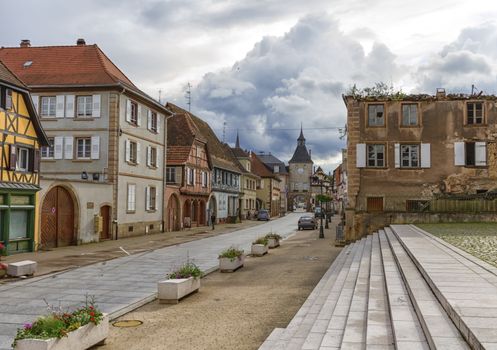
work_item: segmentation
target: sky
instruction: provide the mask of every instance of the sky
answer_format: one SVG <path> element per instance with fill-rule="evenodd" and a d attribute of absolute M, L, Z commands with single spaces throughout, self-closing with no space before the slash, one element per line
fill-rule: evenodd
<path fill-rule="evenodd" d="M 17 14 L 3 17 L 0 23 L 0 46 L 18 46 L 21 39 L 30 39 L 33 46 L 58 45 L 74 45 L 77 38 L 84 38 L 87 44 L 96 43 L 137 86 L 155 98 L 188 108 L 185 96 L 187 83 L 191 83 L 191 112 L 210 123 L 220 139 L 233 145 L 238 131 L 242 148 L 256 152 L 270 152 L 286 162 L 291 158 L 302 126 L 314 163 L 331 172 L 340 162 L 345 140 L 342 136 L 346 120 L 346 110 L 341 96 L 354 84 L 361 88 L 384 82 L 405 92 L 434 94 L 437 87 L 443 87 L 449 92 L 470 93 L 472 85 L 488 94 L 497 94 L 497 1 L 482 0 L 477 3 L 465 0 L 409 1 L 387 0 L 284 0 L 18 0 L 14 1 L 0 0 L 0 13 Z"/>

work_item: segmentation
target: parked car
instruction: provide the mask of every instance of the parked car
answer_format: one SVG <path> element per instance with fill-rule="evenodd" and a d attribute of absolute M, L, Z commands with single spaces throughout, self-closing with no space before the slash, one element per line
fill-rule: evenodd
<path fill-rule="evenodd" d="M 322 207 L 316 207 L 314 211 L 314 217 L 316 218 L 320 218 L 322 215 L 324 219 L 324 211 L 320 208 Z"/>
<path fill-rule="evenodd" d="M 257 220 L 259 221 L 263 220 L 267 221 L 271 220 L 270 219 L 269 211 L 261 209 L 263 210 L 259 210 L 257 216 Z"/>
<path fill-rule="evenodd" d="M 309 215 L 304 215 L 299 218 L 298 225 L 298 230 L 307 229 L 305 228 L 314 230 L 317 229 L 317 224 L 316 219 Z"/>

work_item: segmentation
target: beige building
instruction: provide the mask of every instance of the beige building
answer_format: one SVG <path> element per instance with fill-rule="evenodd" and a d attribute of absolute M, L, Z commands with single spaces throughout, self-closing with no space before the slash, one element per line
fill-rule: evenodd
<path fill-rule="evenodd" d="M 435 96 L 425 95 L 412 95 L 394 99 L 354 96 L 344 96 L 347 112 L 348 137 L 347 144 L 347 165 L 346 240 L 354 240 L 380 227 L 393 223 L 494 220 L 497 206 L 494 193 L 497 182 L 496 142 L 497 100 L 495 96 L 475 95 L 446 95 L 444 90 L 440 89 Z"/>
<path fill-rule="evenodd" d="M 280 206 L 281 198 L 281 188 L 280 190 L 281 181 L 278 176 L 273 173 L 262 161 L 258 156 L 251 152 L 249 155 L 251 162 L 251 168 L 254 173 L 260 177 L 260 180 L 257 184 L 256 190 L 257 200 L 257 210 L 261 209 L 265 209 L 269 211 L 271 217 L 278 216 L 280 215 L 281 205 Z"/>
<path fill-rule="evenodd" d="M 270 153 L 262 153 L 258 154 L 259 159 L 280 179 L 279 187 L 280 189 L 280 214 L 286 213 L 288 210 L 293 210 L 288 207 L 288 189 L 289 173 L 287 167 L 284 163 L 269 152 Z"/>
<path fill-rule="evenodd" d="M 32 98 L 52 146 L 41 149 L 41 168 L 40 217 L 41 247 L 54 247 L 130 236 L 162 231 L 164 227 L 163 191 L 165 180 L 164 170 L 167 110 L 157 102 L 137 88 L 110 60 L 97 45 L 86 45 L 80 38 L 75 46 L 31 47 L 29 41 L 23 41 L 19 48 L 0 48 L 0 57 L 32 90 Z"/>

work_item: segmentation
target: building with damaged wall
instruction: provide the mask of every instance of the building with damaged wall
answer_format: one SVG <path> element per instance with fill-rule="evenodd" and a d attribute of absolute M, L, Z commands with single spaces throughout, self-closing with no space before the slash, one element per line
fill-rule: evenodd
<path fill-rule="evenodd" d="M 432 202 L 441 198 L 449 198 L 454 195 L 461 197 L 474 195 L 497 189 L 497 145 L 497 97 L 480 95 L 448 95 L 441 89 L 435 96 L 425 95 L 370 97 L 348 95 L 343 97 L 347 110 L 348 139 L 347 144 L 347 188 L 348 200 L 346 210 L 346 240 L 354 240 L 383 226 L 393 223 L 448 221 L 466 221 L 474 218 L 473 213 L 460 210 L 456 205 L 452 211 L 437 212 Z M 488 214 L 488 220 L 495 220 L 495 211 L 477 214 Z"/>

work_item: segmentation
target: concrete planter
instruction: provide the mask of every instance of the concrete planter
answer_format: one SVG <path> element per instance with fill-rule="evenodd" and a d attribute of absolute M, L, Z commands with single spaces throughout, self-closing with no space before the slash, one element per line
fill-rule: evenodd
<path fill-rule="evenodd" d="M 179 300 L 188 295 L 192 293 L 197 291 L 200 287 L 200 278 L 196 278 L 190 277 L 191 278 L 179 279 L 170 279 L 158 282 L 158 298 L 160 303 L 177 304 Z"/>
<path fill-rule="evenodd" d="M 243 267 L 244 262 L 245 258 L 245 254 L 242 254 L 241 256 L 232 260 L 229 258 L 219 258 L 219 266 L 220 272 L 233 272 L 238 269 L 242 267 Z"/>
<path fill-rule="evenodd" d="M 97 344 L 104 344 L 109 332 L 109 319 L 107 315 L 105 315 L 101 322 L 97 325 L 90 323 L 71 332 L 70 331 L 66 337 L 59 338 L 42 339 L 28 339 L 18 340 L 16 345 L 15 350 L 65 350 L 69 349 L 74 350 L 83 350 L 88 349 Z"/>
<path fill-rule="evenodd" d="M 0 269 L 0 278 L 2 278 L 6 276 L 7 272 L 6 270 L 2 269 Z"/>
<path fill-rule="evenodd" d="M 268 245 L 258 244 L 252 244 L 251 250 L 251 254 L 254 256 L 262 256 L 268 253 Z"/>
<path fill-rule="evenodd" d="M 24 260 L 26 261 L 22 261 L 8 264 L 7 269 L 7 274 L 10 276 L 16 277 L 25 276 L 31 276 L 36 272 L 37 268 L 37 262 L 28 260 Z"/>
<path fill-rule="evenodd" d="M 281 245 L 280 244 L 280 243 L 278 239 L 273 238 L 269 238 L 268 241 L 268 245 L 270 249 L 275 248 Z"/>

